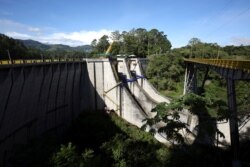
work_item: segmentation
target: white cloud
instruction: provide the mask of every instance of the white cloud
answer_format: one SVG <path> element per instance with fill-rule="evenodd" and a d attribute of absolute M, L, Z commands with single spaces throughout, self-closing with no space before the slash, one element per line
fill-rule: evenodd
<path fill-rule="evenodd" d="M 10 20 L 4 19 L 0 19 L 0 33 L 3 33 L 11 37 L 21 39 L 31 39 L 39 41 L 44 43 L 55 44 L 64 44 L 72 46 L 75 46 L 89 44 L 93 41 L 92 40 L 101 38 L 104 35 L 110 35 L 112 31 L 113 30 L 100 29 L 102 30 L 92 31 L 88 31 L 84 30 L 72 32 L 64 33 L 66 32 L 56 32 L 55 34 L 55 29 L 51 28 L 40 28 L 27 25 Z"/>
<path fill-rule="evenodd" d="M 0 32 L 4 32 L 2 33 L 9 32 L 16 32 L 25 34 L 28 33 L 40 33 L 41 31 L 42 30 L 36 27 L 30 26 L 20 23 L 10 20 L 6 19 L 0 19 Z"/>
<path fill-rule="evenodd" d="M 231 41 L 233 45 L 250 45 L 250 37 L 232 37 Z"/>
<path fill-rule="evenodd" d="M 6 35 L 14 38 L 21 39 L 27 39 L 31 38 L 31 36 L 27 34 L 24 34 L 16 32 L 5 32 L 7 33 L 3 33 Z"/>
<path fill-rule="evenodd" d="M 41 30 L 39 28 L 33 27 L 29 27 L 28 30 L 32 32 L 40 32 Z"/>
<path fill-rule="evenodd" d="M 102 37 L 104 35 L 110 35 L 112 31 L 111 30 L 101 29 L 103 30 L 95 31 L 84 31 L 65 33 L 54 33 L 50 35 L 47 36 L 46 39 L 48 43 L 61 43 L 61 42 L 65 44 L 72 45 L 76 45 L 89 44 L 91 43 L 93 39 L 98 39 Z"/>

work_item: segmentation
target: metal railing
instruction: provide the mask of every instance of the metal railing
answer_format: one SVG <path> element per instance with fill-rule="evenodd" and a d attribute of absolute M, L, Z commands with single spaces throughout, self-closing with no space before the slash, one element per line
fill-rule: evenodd
<path fill-rule="evenodd" d="M 79 61 L 83 61 L 83 58 L 69 58 L 65 59 L 66 58 L 62 59 L 25 59 L 9 60 L 0 60 L 0 65 L 5 65 L 20 64 L 29 64 L 44 63 L 60 62 L 70 62 Z"/>
<path fill-rule="evenodd" d="M 190 58 L 188 59 L 184 59 L 185 62 L 188 62 L 202 64 L 215 66 L 224 68 L 235 69 L 243 70 L 244 71 L 250 73 L 250 60 L 240 60 L 224 59 L 210 59 L 194 58 Z"/>

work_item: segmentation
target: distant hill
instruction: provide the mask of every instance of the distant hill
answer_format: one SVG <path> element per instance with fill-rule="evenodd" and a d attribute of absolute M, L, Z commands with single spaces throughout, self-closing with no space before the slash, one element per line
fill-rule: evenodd
<path fill-rule="evenodd" d="M 71 51 L 86 52 L 88 53 L 92 51 L 92 47 L 90 45 L 86 45 L 74 47 L 71 47 L 67 45 L 59 44 L 45 44 L 37 41 L 31 40 L 18 40 L 20 41 L 28 48 L 38 49 L 44 51 Z"/>
<path fill-rule="evenodd" d="M 44 44 L 37 41 L 31 40 L 18 40 L 21 42 L 28 48 L 33 48 L 43 50 L 47 50 L 51 47 L 48 45 Z"/>
<path fill-rule="evenodd" d="M 3 34 L 0 34 L 0 59 L 9 59 L 8 53 L 10 55 L 11 59 L 21 58 L 25 58 L 28 54 L 28 50 L 26 46 L 21 42 L 15 39 L 9 37 Z"/>

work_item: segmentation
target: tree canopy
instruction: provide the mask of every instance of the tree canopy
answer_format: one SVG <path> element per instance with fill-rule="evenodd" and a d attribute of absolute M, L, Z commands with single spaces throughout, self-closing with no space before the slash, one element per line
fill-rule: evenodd
<path fill-rule="evenodd" d="M 161 54 L 169 52 L 171 48 L 171 44 L 164 32 L 157 30 L 158 29 L 153 29 L 149 31 L 143 28 L 136 28 L 138 29 L 133 29 L 127 32 L 125 31 L 121 32 L 117 31 L 112 32 L 110 37 L 109 38 L 113 41 L 112 43 L 112 47 L 111 54 L 115 55 L 122 54 L 131 55 L 135 55 L 139 57 L 145 57 L 148 55 L 157 54 Z M 92 45 L 96 50 L 94 50 L 98 53 L 102 53 L 105 51 L 104 48 L 107 49 L 108 45 L 108 40 L 107 36 L 105 36 L 105 40 L 103 37 L 99 39 L 97 43 L 96 43 L 96 39 L 92 41 Z"/>

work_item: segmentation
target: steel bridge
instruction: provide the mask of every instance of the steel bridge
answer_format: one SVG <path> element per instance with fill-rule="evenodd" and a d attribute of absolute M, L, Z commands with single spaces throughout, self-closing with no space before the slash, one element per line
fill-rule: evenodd
<path fill-rule="evenodd" d="M 197 92 L 197 80 L 196 75 L 198 67 L 202 67 L 206 68 L 206 76 L 210 68 L 226 79 L 227 85 L 227 90 L 228 104 L 230 115 L 229 121 L 230 125 L 230 134 L 232 150 L 232 156 L 233 160 L 232 163 L 232 167 L 241 166 L 239 159 L 239 133 L 238 128 L 237 109 L 236 100 L 235 85 L 235 81 L 238 80 L 250 81 L 250 60 L 241 60 L 219 59 L 211 59 L 193 58 L 188 59 L 184 59 L 186 66 L 186 70 L 184 88 L 184 94 L 190 92 Z"/>

